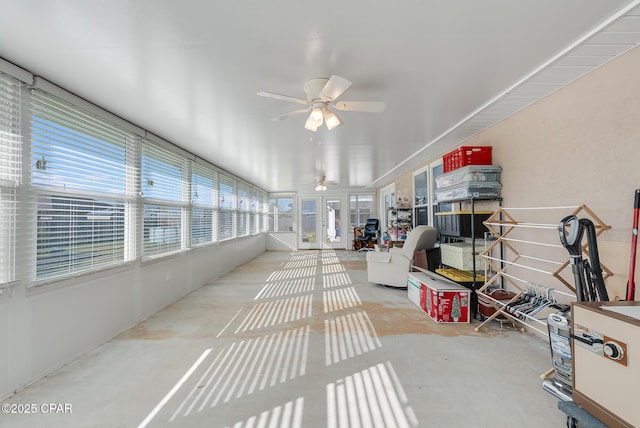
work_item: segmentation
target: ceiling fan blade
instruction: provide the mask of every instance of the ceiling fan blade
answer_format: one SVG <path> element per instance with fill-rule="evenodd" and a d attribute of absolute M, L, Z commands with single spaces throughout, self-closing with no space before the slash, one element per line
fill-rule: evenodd
<path fill-rule="evenodd" d="M 328 180 L 327 181 L 326 176 L 323 176 L 317 180 L 316 181 L 317 184 L 336 185 L 340 184 L 339 183 L 338 181 L 334 180 Z"/>
<path fill-rule="evenodd" d="M 309 104 L 308 100 L 303 99 L 284 95 L 269 92 L 261 91 L 257 93 L 258 96 L 262 96 L 264 97 L 277 99 L 281 100 L 294 102 L 306 105 Z"/>
<path fill-rule="evenodd" d="M 275 121 L 280 121 L 285 119 L 290 116 L 294 115 L 301 114 L 308 112 L 311 108 L 311 106 L 307 107 L 309 108 L 295 110 L 281 115 L 273 118 L 270 120 Z"/>
<path fill-rule="evenodd" d="M 336 99 L 353 84 L 350 81 L 346 79 L 336 75 L 332 75 L 319 94 L 319 98 L 323 100 L 331 101 Z"/>
<path fill-rule="evenodd" d="M 339 101 L 332 105 L 338 110 L 343 111 L 370 112 L 380 113 L 385 110 L 386 106 L 385 102 L 379 102 L 357 101 Z"/>

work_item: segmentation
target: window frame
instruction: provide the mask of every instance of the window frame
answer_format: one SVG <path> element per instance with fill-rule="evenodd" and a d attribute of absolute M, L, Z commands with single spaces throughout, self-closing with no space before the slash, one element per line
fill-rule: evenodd
<path fill-rule="evenodd" d="M 277 195 L 273 194 L 268 197 L 267 202 L 268 206 L 267 211 L 267 232 L 272 233 L 296 233 L 296 220 L 297 198 L 295 194 L 281 194 Z M 276 210 L 272 210 L 273 207 L 279 207 L 279 200 L 290 200 L 290 204 L 291 208 L 290 213 L 281 214 L 279 208 Z M 290 219 L 291 225 L 288 230 L 279 230 L 280 220 L 281 216 L 286 219 Z M 271 201 L 277 201 L 274 203 Z"/>
<path fill-rule="evenodd" d="M 348 195 L 349 199 L 349 216 L 350 230 L 353 232 L 354 228 L 364 226 L 368 218 L 376 218 L 375 206 L 376 200 L 375 194 L 371 193 L 353 193 Z M 360 198 L 363 197 L 370 198 L 370 206 L 369 215 L 365 215 L 363 218 L 360 209 Z M 355 197 L 355 206 L 353 206 L 354 199 Z M 368 200 L 364 200 L 366 201 L 361 202 L 368 202 Z M 363 220 L 362 223 L 359 221 Z"/>

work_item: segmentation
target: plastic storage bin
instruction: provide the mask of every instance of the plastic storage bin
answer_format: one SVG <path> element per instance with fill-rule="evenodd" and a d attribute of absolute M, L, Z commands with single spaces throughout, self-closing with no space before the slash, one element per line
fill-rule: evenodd
<path fill-rule="evenodd" d="M 474 260 L 473 247 L 471 243 L 461 243 L 443 243 L 440 245 L 441 257 L 441 263 L 448 266 L 464 271 L 470 271 L 474 269 Z M 475 256 L 475 267 L 476 271 L 484 271 L 486 266 L 485 260 L 481 255 L 477 254 Z M 478 252 L 482 249 L 476 244 L 476 251 Z"/>
<path fill-rule="evenodd" d="M 435 178 L 437 188 L 442 189 L 450 186 L 454 186 L 469 182 L 499 182 L 501 174 L 502 168 L 496 165 L 482 166 L 474 165 L 470 165 L 439 176 Z"/>
<path fill-rule="evenodd" d="M 446 173 L 468 165 L 492 165 L 492 146 L 462 146 L 443 155 L 443 172 Z"/>
<path fill-rule="evenodd" d="M 500 197 L 501 184 L 497 182 L 468 182 L 457 186 L 453 186 L 440 190 L 436 191 L 436 198 L 438 203 L 474 198 L 479 199 L 492 199 Z"/>

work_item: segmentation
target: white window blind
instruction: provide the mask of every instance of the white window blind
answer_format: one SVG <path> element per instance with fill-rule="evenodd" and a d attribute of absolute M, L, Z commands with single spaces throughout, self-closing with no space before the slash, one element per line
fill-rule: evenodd
<path fill-rule="evenodd" d="M 219 177 L 219 216 L 218 220 L 219 238 L 220 241 L 231 239 L 235 237 L 234 224 L 235 211 L 236 207 L 235 200 L 235 181 L 226 175 L 220 174 Z"/>
<path fill-rule="evenodd" d="M 16 260 L 15 255 L 16 223 L 16 188 L 10 188 L 0 187 L 0 289 L 5 284 L 16 279 L 15 264 Z"/>
<path fill-rule="evenodd" d="M 127 222 L 133 217 L 134 201 L 137 186 L 136 159 L 139 141 L 137 136 L 63 100 L 34 88 L 31 92 L 32 115 L 31 120 L 32 148 L 32 183 L 37 200 L 37 235 L 36 280 L 45 279 L 113 266 L 135 258 L 135 238 Z"/>
<path fill-rule="evenodd" d="M 240 182 L 237 187 L 237 206 L 238 208 L 236 213 L 237 221 L 237 236 L 246 236 L 249 232 L 249 224 L 248 220 L 249 216 L 249 194 L 248 187 Z"/>
<path fill-rule="evenodd" d="M 192 163 L 191 186 L 191 202 L 192 206 L 191 221 L 191 239 L 192 245 L 197 245 L 212 242 L 217 239 L 216 210 L 218 199 L 218 193 L 216 173 L 200 165 Z"/>
<path fill-rule="evenodd" d="M 148 140 L 144 140 L 142 146 L 141 169 L 141 188 L 144 207 L 143 214 L 143 255 L 147 257 L 182 250 L 184 241 L 183 227 L 185 223 L 186 202 L 188 197 L 189 180 L 186 178 L 187 162 L 185 158 L 162 147 Z"/>
<path fill-rule="evenodd" d="M 238 183 L 237 188 L 237 207 L 239 211 L 248 211 L 249 203 L 248 191 L 248 187 L 242 183 Z"/>
<path fill-rule="evenodd" d="M 259 216 L 258 195 L 257 190 L 252 188 L 249 193 L 250 194 L 249 198 L 250 202 L 249 201 L 250 219 L 250 234 L 257 234 L 259 226 Z"/>
<path fill-rule="evenodd" d="M 21 165 L 22 141 L 20 129 L 20 106 L 21 102 L 20 95 L 20 85 L 17 80 L 0 73 L 0 184 L 4 187 L 17 187 L 21 182 Z"/>
<path fill-rule="evenodd" d="M 16 195 L 17 187 L 22 183 L 21 163 L 22 143 L 20 129 L 20 81 L 0 73 L 0 286 L 16 279 L 15 262 L 16 212 Z"/>
<path fill-rule="evenodd" d="M 268 231 L 268 211 L 269 207 L 267 194 L 265 192 L 261 192 L 260 201 L 260 232 L 263 233 Z"/>

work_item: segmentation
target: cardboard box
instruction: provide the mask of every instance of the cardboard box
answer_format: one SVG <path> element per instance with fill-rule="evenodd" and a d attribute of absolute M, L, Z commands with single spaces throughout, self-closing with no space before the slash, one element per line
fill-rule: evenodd
<path fill-rule="evenodd" d="M 437 274 L 423 274 L 425 278 L 421 278 L 420 285 L 420 306 L 433 320 L 439 323 L 469 323 L 471 316 L 471 307 L 470 290 Z"/>

